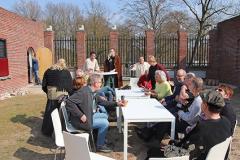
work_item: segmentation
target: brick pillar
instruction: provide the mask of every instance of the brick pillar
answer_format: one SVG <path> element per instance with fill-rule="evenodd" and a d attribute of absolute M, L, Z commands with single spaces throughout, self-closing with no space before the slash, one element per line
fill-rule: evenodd
<path fill-rule="evenodd" d="M 221 64 L 219 64 L 220 60 L 219 62 L 219 54 L 217 52 L 217 29 L 212 29 L 214 30 L 209 31 L 209 65 L 207 69 L 207 78 L 219 78 L 218 76 L 219 68 Z"/>
<path fill-rule="evenodd" d="M 53 58 L 53 62 L 55 62 L 55 58 L 54 47 L 53 39 L 54 41 L 54 31 L 44 31 L 44 47 L 48 48 L 52 53 L 53 57 L 51 58 Z"/>
<path fill-rule="evenodd" d="M 85 61 L 86 59 L 86 36 L 85 31 L 77 31 L 76 33 L 77 47 L 76 45 L 77 59 L 77 68 L 81 68 L 82 70 Z"/>
<path fill-rule="evenodd" d="M 155 34 L 153 30 L 151 29 L 145 31 L 146 41 L 146 55 L 145 59 L 147 60 L 147 57 L 150 55 L 155 55 L 155 40 L 154 42 L 155 38 Z"/>
<path fill-rule="evenodd" d="M 109 45 L 110 49 L 113 48 L 114 48 L 117 53 L 118 51 L 118 40 L 119 32 L 118 32 L 114 30 L 112 30 L 111 32 L 110 30 L 109 37 L 110 44 Z"/>
<path fill-rule="evenodd" d="M 186 65 L 187 49 L 187 41 L 188 35 L 186 31 L 180 30 L 178 32 L 178 68 L 186 69 Z"/>

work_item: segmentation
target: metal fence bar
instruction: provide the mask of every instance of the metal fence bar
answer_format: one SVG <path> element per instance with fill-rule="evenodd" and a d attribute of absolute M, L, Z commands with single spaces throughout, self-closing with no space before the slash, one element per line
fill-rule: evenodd
<path fill-rule="evenodd" d="M 189 36 L 187 44 L 188 44 L 187 51 L 187 65 L 189 68 L 193 68 L 206 67 L 209 65 L 209 41 L 208 37 L 202 37 L 199 42 L 198 46 L 197 46 L 195 55 L 194 55 L 192 64 L 190 66 L 190 62 L 192 55 L 193 57 L 193 51 L 196 39 L 196 37 Z"/>
<path fill-rule="evenodd" d="M 174 36 L 158 36 L 160 37 L 155 37 L 155 56 L 157 60 L 157 62 L 165 65 L 167 69 L 168 68 L 176 68 L 178 65 L 178 49 L 177 51 L 178 45 L 178 37 Z"/>
<path fill-rule="evenodd" d="M 56 61 L 61 58 L 65 59 L 66 62 L 68 67 L 73 68 L 71 67 L 76 67 L 76 55 L 77 57 L 76 50 L 76 39 L 73 37 L 59 37 L 54 40 L 54 45 L 55 61 Z"/>

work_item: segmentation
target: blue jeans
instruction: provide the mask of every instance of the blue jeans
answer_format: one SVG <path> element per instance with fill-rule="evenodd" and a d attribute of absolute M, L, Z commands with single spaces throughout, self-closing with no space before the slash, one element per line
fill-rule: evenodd
<path fill-rule="evenodd" d="M 113 88 L 112 90 L 112 88 L 108 86 L 105 86 L 103 87 L 96 92 L 98 92 L 100 96 L 104 96 L 107 97 L 108 101 L 113 101 L 113 96 L 115 96 L 115 92 Z"/>
<path fill-rule="evenodd" d="M 105 114 L 104 111 L 103 111 L 98 111 L 93 114 L 93 129 L 98 129 L 97 143 L 97 147 L 101 146 L 105 144 L 105 139 L 108 129 L 109 124 L 108 120 L 108 116 L 106 112 Z M 101 110 L 101 106 L 102 107 L 101 105 L 100 110 Z M 103 108 L 105 109 L 104 106 Z"/>
<path fill-rule="evenodd" d="M 35 80 L 36 85 L 37 84 L 41 83 L 40 80 L 39 75 L 39 71 L 37 70 L 35 71 L 33 71 Z"/>

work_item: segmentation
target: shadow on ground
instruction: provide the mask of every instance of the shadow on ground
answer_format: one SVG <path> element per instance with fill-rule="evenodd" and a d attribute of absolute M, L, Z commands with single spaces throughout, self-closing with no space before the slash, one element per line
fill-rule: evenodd
<path fill-rule="evenodd" d="M 24 160 L 33 159 L 34 156 L 34 159 L 53 159 L 55 150 L 56 148 L 55 143 L 53 138 L 47 137 L 41 134 L 41 131 L 42 119 L 38 117 L 26 117 L 25 113 L 21 115 L 16 115 L 16 116 L 11 118 L 11 121 L 14 123 L 20 123 L 30 128 L 31 129 L 28 140 L 27 138 L 27 143 L 33 146 L 44 148 L 45 152 L 48 152 L 46 153 L 42 153 L 36 152 L 27 148 L 22 147 L 17 150 L 14 154 L 14 156 Z M 32 147 L 30 148 L 35 148 L 33 147 Z"/>

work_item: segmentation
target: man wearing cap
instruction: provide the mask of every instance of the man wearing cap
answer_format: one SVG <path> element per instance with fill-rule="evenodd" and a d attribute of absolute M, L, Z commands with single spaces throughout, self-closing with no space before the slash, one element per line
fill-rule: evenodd
<path fill-rule="evenodd" d="M 229 120 L 227 120 L 227 118 L 219 116 L 221 111 L 225 105 L 224 99 L 220 93 L 216 91 L 206 91 L 208 92 L 204 92 L 200 95 L 203 101 L 201 107 L 202 111 L 204 114 L 205 120 L 199 122 L 196 127 L 192 130 L 180 144 L 184 144 L 184 141 L 186 145 L 188 140 L 190 142 L 187 144 L 193 144 L 195 145 L 195 149 L 190 153 L 190 159 L 194 158 L 201 159 L 205 159 L 207 155 L 209 150 L 215 145 L 224 141 L 229 137 L 231 136 L 231 126 Z"/>
<path fill-rule="evenodd" d="M 194 159 L 201 160 L 206 159 L 206 157 L 210 149 L 217 144 L 218 144 L 224 141 L 229 137 L 231 136 L 231 129 L 230 122 L 224 117 L 220 117 L 220 113 L 225 104 L 224 99 L 220 93 L 216 91 L 208 91 L 203 93 L 202 92 L 201 97 L 203 101 L 201 107 L 205 117 L 205 120 L 199 121 L 199 122 L 193 130 L 189 132 L 181 142 L 174 144 L 177 146 L 181 146 L 188 149 L 193 148 L 190 152 L 190 158 L 188 159 Z M 148 151 L 148 157 L 156 157 L 163 156 L 163 153 L 155 148 L 154 148 Z"/>

